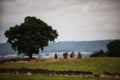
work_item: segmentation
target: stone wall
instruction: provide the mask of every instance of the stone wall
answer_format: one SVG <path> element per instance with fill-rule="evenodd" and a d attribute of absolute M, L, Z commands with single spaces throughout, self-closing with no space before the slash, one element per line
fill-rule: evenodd
<path fill-rule="evenodd" d="M 49 70 L 45 69 L 33 69 L 23 68 L 19 68 L 17 69 L 0 69 L 0 75 L 5 75 L 3 74 L 7 75 L 5 74 L 9 75 L 13 74 L 18 75 L 20 74 L 25 75 L 46 75 L 50 76 L 48 75 L 57 76 L 62 76 L 77 77 L 92 77 L 107 78 L 118 78 L 119 80 L 120 76 L 120 73 L 115 73 L 105 72 L 101 72 L 94 74 L 93 72 L 89 71 L 75 71 L 71 70 L 65 71 Z"/>

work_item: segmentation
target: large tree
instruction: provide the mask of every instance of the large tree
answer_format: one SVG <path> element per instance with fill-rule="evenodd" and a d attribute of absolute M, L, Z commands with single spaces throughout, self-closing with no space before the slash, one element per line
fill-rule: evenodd
<path fill-rule="evenodd" d="M 115 57 L 120 57 L 120 40 L 115 40 L 113 41 L 108 44 L 107 43 L 108 53 L 107 51 L 108 55 L 108 56 Z"/>
<path fill-rule="evenodd" d="M 56 30 L 52 29 L 52 27 L 48 25 L 48 24 L 41 20 L 35 17 L 33 17 L 27 16 L 24 20 L 24 22 L 22 24 L 13 26 L 14 27 L 10 27 L 10 29 L 5 32 L 5 36 L 8 38 L 7 42 L 11 44 L 13 49 L 16 51 L 17 49 L 18 53 L 18 54 L 23 53 L 29 56 L 29 58 L 33 58 L 32 57 L 33 54 L 37 54 L 39 53 L 39 49 L 44 50 L 44 47 L 47 46 L 49 45 L 47 44 L 51 41 L 54 41 L 58 36 L 58 34 Z"/>

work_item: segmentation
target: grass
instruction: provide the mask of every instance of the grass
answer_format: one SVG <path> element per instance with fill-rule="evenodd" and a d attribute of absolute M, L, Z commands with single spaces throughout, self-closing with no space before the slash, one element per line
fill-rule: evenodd
<path fill-rule="evenodd" d="M 17 63 L 12 63 L 0 64 L 0 68 L 23 68 L 21 67 L 30 68 L 39 68 L 43 69 L 58 70 L 76 70 L 87 71 L 91 71 L 95 73 L 98 72 L 105 72 L 103 71 L 110 72 L 115 72 L 120 73 L 120 58 L 110 57 L 98 57 L 100 58 L 96 57 L 98 58 L 89 58 L 79 59 L 81 60 L 77 59 L 71 59 L 63 60 L 65 59 L 51 60 L 39 61 L 35 62 L 31 62 L 25 63 L 27 62 Z"/>
<path fill-rule="evenodd" d="M 20 75 L 2 75 L 1 77 L 0 75 L 0 80 L 17 80 L 15 79 L 20 80 L 119 80 L 117 79 L 103 78 L 84 78 L 70 77 L 63 77 L 49 76 L 34 76 Z"/>

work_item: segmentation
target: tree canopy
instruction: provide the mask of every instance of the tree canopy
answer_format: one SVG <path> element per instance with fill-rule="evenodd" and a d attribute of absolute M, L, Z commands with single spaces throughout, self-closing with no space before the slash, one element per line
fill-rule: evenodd
<path fill-rule="evenodd" d="M 95 54 L 91 54 L 90 57 L 103 57 L 107 56 L 112 57 L 120 57 L 120 40 L 115 40 L 111 41 L 111 42 L 107 44 L 107 48 L 108 50 L 109 51 L 105 52 L 102 50 L 99 51 L 94 53 Z"/>
<path fill-rule="evenodd" d="M 107 43 L 108 53 L 107 51 L 108 55 L 108 56 L 115 57 L 120 57 L 120 40 L 115 40 L 113 41 L 108 44 Z"/>
<path fill-rule="evenodd" d="M 90 55 L 90 57 L 104 57 L 108 55 L 101 49 L 102 50 L 97 51 Z"/>
<path fill-rule="evenodd" d="M 39 47 L 42 50 L 44 50 L 44 47 L 47 46 L 49 45 L 47 44 L 51 41 L 54 41 L 58 36 L 57 30 L 54 30 L 53 28 L 43 21 L 35 17 L 27 16 L 24 20 L 24 22 L 22 24 L 13 26 L 14 27 L 10 27 L 9 30 L 8 30 L 5 32 L 5 36 L 8 38 L 7 42 L 11 44 L 13 49 L 18 51 L 18 54 L 23 53 L 30 56 L 28 57 L 31 58 L 32 58 L 33 53 L 38 54 L 39 52 Z"/>

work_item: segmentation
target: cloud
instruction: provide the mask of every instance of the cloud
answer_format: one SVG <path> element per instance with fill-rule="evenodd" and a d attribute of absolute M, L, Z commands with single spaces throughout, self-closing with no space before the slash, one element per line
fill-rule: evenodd
<path fill-rule="evenodd" d="M 105 39 L 109 39 L 120 38 L 119 36 L 120 34 L 120 27 L 119 29 L 120 23 L 120 0 L 1 0 L 0 5 L 0 31 L 2 26 L 2 32 L 3 32 L 11 26 L 22 23 L 24 18 L 27 16 L 36 16 L 36 17 L 41 19 L 48 23 L 48 24 L 53 26 L 53 28 L 57 29 L 59 33 L 59 36 L 58 41 L 62 40 L 88 40 Z M 0 33 L 1 37 L 4 40 L 0 40 L 1 42 L 4 41 L 5 38 L 3 38 L 4 35 Z"/>

